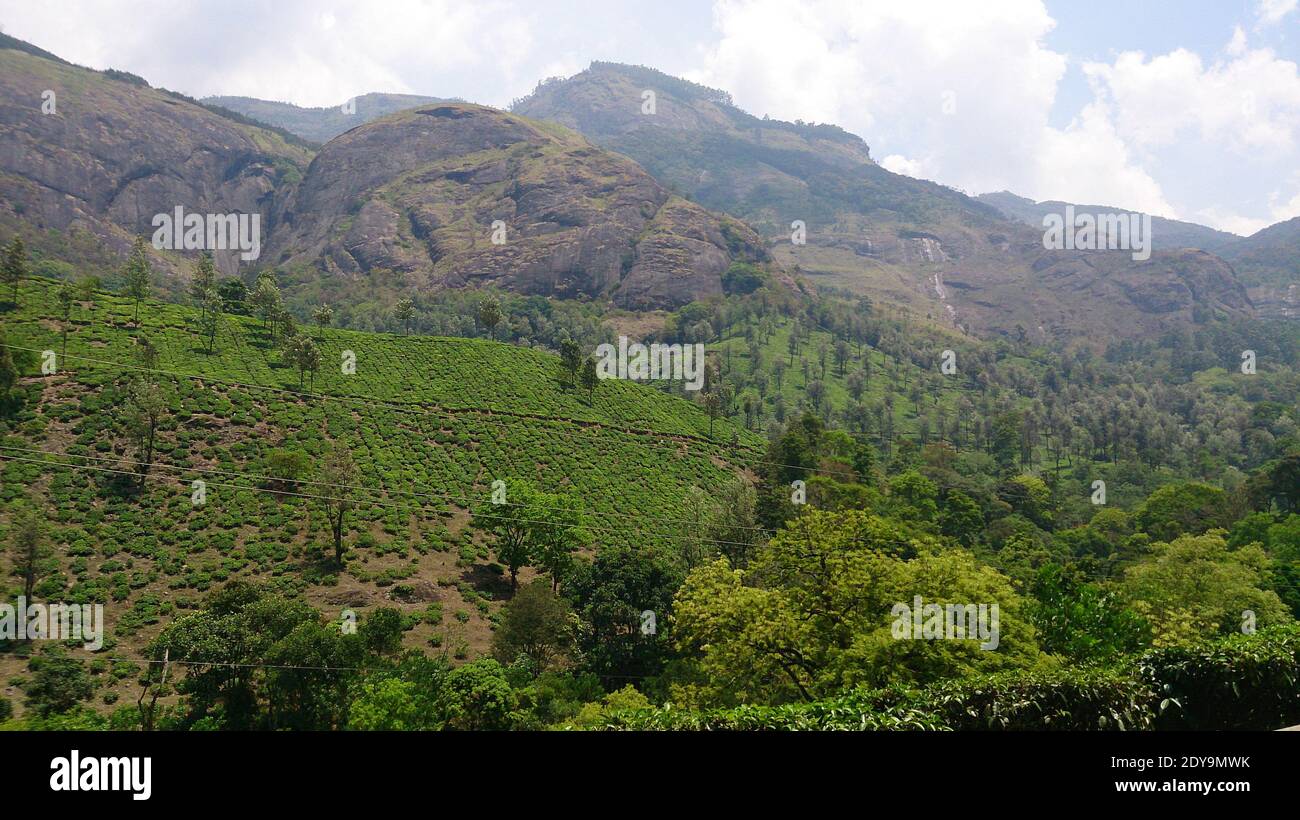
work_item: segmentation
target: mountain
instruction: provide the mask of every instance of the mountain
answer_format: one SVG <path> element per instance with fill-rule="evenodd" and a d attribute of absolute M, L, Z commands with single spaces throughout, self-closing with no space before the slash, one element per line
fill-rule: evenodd
<path fill-rule="evenodd" d="M 106 272 L 117 268 L 136 235 L 152 235 L 155 214 L 172 214 L 178 205 L 188 212 L 260 214 L 262 235 L 272 231 L 276 193 L 300 178 L 311 158 L 309 150 L 282 135 L 205 107 L 183 96 L 151 87 L 142 79 L 119 71 L 98 72 L 62 62 L 9 38 L 0 49 L 0 234 L 22 234 L 37 255 L 89 265 Z M 155 257 L 168 282 L 185 266 L 179 254 L 161 253 Z M 217 253 L 217 265 L 228 274 L 236 269 L 235 253 Z"/>
<path fill-rule="evenodd" d="M 367 275 L 399 274 L 398 291 L 491 284 L 528 294 L 603 300 L 634 310 L 670 309 L 723 292 L 723 276 L 734 262 L 746 262 L 792 286 L 751 228 L 672 194 L 628 158 L 597 148 L 572 131 L 488 108 L 459 103 L 429 103 L 372 120 L 331 140 L 316 153 L 293 134 L 257 125 L 244 114 L 154 88 L 131 74 L 92 71 L 41 55 L 36 47 L 0 49 L 0 230 L 27 237 L 42 272 L 60 275 L 58 260 L 113 275 L 135 235 L 153 236 L 155 215 L 185 213 L 260 215 L 261 255 L 243 268 L 246 277 L 277 264 L 288 284 L 341 297 L 369 286 Z M 163 291 L 176 292 L 184 286 L 190 265 L 182 252 L 152 251 Z M 358 101 L 358 117 L 372 116 L 379 106 L 411 103 L 415 99 L 371 94 Z M 239 270 L 237 252 L 217 253 L 218 267 L 228 275 Z M 54 90 L 55 113 L 42 114 L 42 91 Z"/>
<path fill-rule="evenodd" d="M 1221 254 L 1231 262 L 1249 288 L 1251 296 L 1264 316 L 1280 318 L 1300 318 L 1300 216 L 1268 227 L 1223 249 Z"/>
<path fill-rule="evenodd" d="M 280 127 L 314 143 L 322 144 L 352 128 L 399 110 L 448 101 L 440 98 L 405 94 L 367 93 L 337 106 L 310 108 L 287 103 L 239 96 L 217 96 L 204 98 L 203 102 L 222 107 L 261 122 Z"/>
<path fill-rule="evenodd" d="M 271 260 L 297 278 L 354 277 L 373 271 L 396 271 L 414 289 L 493 284 L 523 293 L 568 298 L 608 298 L 621 307 L 640 309 L 671 308 L 722 293 L 722 276 L 733 262 L 767 263 L 767 255 L 758 236 L 739 221 L 714 214 L 667 191 L 632 161 L 594 146 L 572 131 L 482 106 L 463 104 L 438 104 L 396 113 L 349 131 L 324 145 L 301 182 L 285 201 L 278 219 L 285 227 L 275 236 Z"/>
<path fill-rule="evenodd" d="M 727 94 L 641 67 L 598 62 L 571 78 L 546 81 L 512 108 L 513 112 L 574 127 L 597 143 L 633 158 L 664 184 L 703 205 L 745 219 L 764 235 L 774 258 L 808 275 L 813 283 L 831 285 L 907 307 L 975 333 L 1056 335 L 1101 338 L 1113 334 L 1128 337 L 1156 332 L 1204 315 L 1250 315 L 1252 306 L 1231 267 L 1210 254 L 1171 250 L 1159 252 L 1148 262 L 1133 262 L 1127 253 L 1050 251 L 1042 247 L 1042 231 L 1008 218 L 996 208 L 944 186 L 891 173 L 873 162 L 865 142 L 837 127 L 759 119 L 735 107 Z M 792 242 L 792 222 L 806 224 L 806 245 Z"/>
<path fill-rule="evenodd" d="M 1176 249 L 1191 248 L 1216 252 L 1225 247 L 1239 241 L 1242 237 L 1198 224 L 1152 216 L 1151 221 L 1154 246 L 1161 249 Z M 1051 214 L 1062 214 L 1066 206 L 1072 204 L 1077 213 L 1114 213 L 1124 211 L 1116 207 L 1077 204 L 1054 200 L 1037 202 L 1006 191 L 982 194 L 974 198 L 996 208 L 1009 218 L 1017 220 L 1036 228 L 1042 228 L 1044 216 Z"/>

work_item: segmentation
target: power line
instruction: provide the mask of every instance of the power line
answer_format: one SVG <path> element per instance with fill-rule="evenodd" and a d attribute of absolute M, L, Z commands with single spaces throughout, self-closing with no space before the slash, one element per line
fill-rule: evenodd
<path fill-rule="evenodd" d="M 222 475 L 260 482 L 283 481 L 294 484 L 308 484 L 336 489 L 355 490 L 372 493 L 398 494 L 421 498 L 466 501 L 471 503 L 484 500 L 480 497 L 455 495 L 450 493 L 419 492 L 381 487 L 335 483 L 308 479 L 280 479 L 276 477 L 203 467 L 185 467 L 156 461 L 148 463 L 138 460 L 105 456 L 97 456 L 0 445 L 0 449 L 30 454 L 82 459 L 103 462 L 125 463 L 180 471 Z M 606 512 L 599 515 L 639 520 L 652 520 L 664 523 L 699 524 L 695 521 L 613 512 Z M 729 529 L 758 531 L 770 536 L 775 531 L 759 526 L 736 526 Z M 522 502 L 490 502 L 495 506 L 529 507 Z M 538 505 L 532 509 L 552 511 L 566 509 L 562 507 Z M 260 487 L 251 487 L 248 489 L 265 489 Z"/>
<path fill-rule="evenodd" d="M 186 482 L 184 477 L 154 475 L 83 464 L 70 464 L 62 462 L 0 454 L 0 458 L 11 460 L 73 469 L 88 470 L 154 480 Z M 550 526 L 599 532 L 610 532 L 628 536 L 628 531 L 610 527 L 602 527 L 583 524 L 569 524 L 544 520 L 519 518 L 483 513 L 479 517 L 489 520 L 531 524 L 542 524 Z M 678 541 L 693 541 L 734 546 L 753 547 L 751 543 L 720 539 L 698 538 L 649 532 L 636 528 L 637 536 Z M 352 499 L 340 499 L 334 496 L 319 495 L 286 491 L 273 491 L 278 495 L 328 501 L 346 501 L 352 504 Z M 207 486 L 240 490 L 264 491 L 259 487 L 211 482 Z M 364 503 L 392 509 L 407 509 L 400 505 L 368 498 Z"/>

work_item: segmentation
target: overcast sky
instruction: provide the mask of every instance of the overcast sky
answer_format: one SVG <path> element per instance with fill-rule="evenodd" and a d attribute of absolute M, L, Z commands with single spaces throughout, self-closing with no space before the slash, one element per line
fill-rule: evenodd
<path fill-rule="evenodd" d="M 3 30 L 84 66 L 129 70 L 156 84 L 195 96 L 244 95 L 318 106 L 372 91 L 424 93 L 502 106 L 529 92 L 540 78 L 574 74 L 595 59 L 643 64 L 730 91 L 737 104 L 754 114 L 837 124 L 862 136 L 885 167 L 978 193 L 1006 189 L 1037 199 L 1059 199 L 1148 211 L 1245 234 L 1300 213 L 1300 0 L 808 0 L 657 0 L 653 3 L 573 0 L 301 0 L 197 2 L 151 0 L 0 0 Z"/>

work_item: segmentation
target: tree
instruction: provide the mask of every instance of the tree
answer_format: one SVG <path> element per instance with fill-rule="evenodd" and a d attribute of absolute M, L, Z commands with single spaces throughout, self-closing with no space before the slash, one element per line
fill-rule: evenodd
<path fill-rule="evenodd" d="M 438 729 L 437 722 L 432 720 L 433 702 L 421 698 L 416 682 L 394 677 L 385 676 L 365 681 L 360 692 L 349 707 L 348 725 L 350 729 L 366 731 L 412 731 Z"/>
<path fill-rule="evenodd" d="M 581 349 L 577 343 L 570 338 L 566 337 L 561 342 L 560 347 L 562 374 L 561 382 L 570 386 L 575 384 L 582 361 Z"/>
<path fill-rule="evenodd" d="M 78 300 L 88 304 L 90 310 L 93 311 L 94 307 L 95 296 L 102 286 L 100 279 L 96 276 L 86 276 L 79 280 L 76 286 L 77 288 Z"/>
<path fill-rule="evenodd" d="M 864 391 L 865 381 L 861 372 L 853 372 L 847 377 L 846 386 L 849 393 L 855 401 L 860 401 Z"/>
<path fill-rule="evenodd" d="M 571 568 L 573 554 L 587 545 L 591 538 L 585 528 L 586 520 L 580 503 L 576 497 L 566 494 L 553 494 L 539 493 L 532 499 L 529 507 L 520 511 L 522 515 L 530 520 L 528 538 L 529 550 L 535 564 L 551 575 L 553 589 L 558 589 L 562 580 Z"/>
<path fill-rule="evenodd" d="M 60 310 L 62 343 L 61 348 L 61 356 L 66 357 L 66 346 L 69 326 L 71 322 L 71 313 L 76 297 L 75 286 L 70 282 L 65 280 L 59 286 L 56 293 L 56 298 Z"/>
<path fill-rule="evenodd" d="M 159 357 L 159 353 L 156 346 L 152 342 L 149 337 L 143 334 L 139 334 L 136 339 L 136 345 L 137 347 L 136 356 L 145 370 L 150 371 L 155 370 Z"/>
<path fill-rule="evenodd" d="M 230 313 L 243 315 L 247 313 L 246 304 L 249 298 L 249 292 L 247 287 L 240 279 L 233 277 L 228 277 L 221 280 L 217 287 L 218 294 L 222 297 L 225 310 Z"/>
<path fill-rule="evenodd" d="M 644 678 L 660 674 L 671 655 L 673 596 L 681 583 L 682 574 L 674 561 L 654 547 L 604 547 L 590 565 L 581 565 L 564 585 L 585 627 L 578 635 L 578 647 L 587 667 L 601 678 L 605 686 L 625 684 L 629 678 Z M 651 632 L 643 631 L 642 613 L 646 611 L 654 613 L 655 629 Z"/>
<path fill-rule="evenodd" d="M 41 575 L 42 565 L 48 554 L 48 550 L 45 546 L 40 514 L 32 504 L 23 503 L 15 510 L 10 529 L 9 540 L 9 550 L 13 564 L 13 573 L 23 579 L 23 595 L 30 604 L 35 586 Z"/>
<path fill-rule="evenodd" d="M 264 722 L 269 730 L 338 730 L 346 725 L 349 702 L 358 673 L 367 656 L 364 637 L 361 633 L 345 634 L 336 625 L 323 623 L 317 616 L 303 621 L 267 648 L 259 662 L 266 665 L 261 689 L 266 701 Z"/>
<path fill-rule="evenodd" d="M 505 669 L 495 659 L 480 659 L 455 669 L 449 673 L 437 699 L 437 709 L 444 722 L 444 728 L 455 730 L 502 730 L 510 728 L 515 702 L 515 695 L 505 676 Z"/>
<path fill-rule="evenodd" d="M 17 292 L 19 283 L 28 275 L 28 262 L 24 241 L 19 237 L 14 237 L 5 250 L 3 262 L 0 266 L 0 272 L 3 276 L 3 280 L 12 287 L 12 301 L 16 306 L 18 298 Z"/>
<path fill-rule="evenodd" d="M 140 302 L 148 298 L 150 291 L 153 273 L 143 237 L 137 237 L 134 244 L 123 273 L 125 282 L 125 293 L 134 301 L 134 312 L 133 323 L 138 327 L 139 323 L 138 314 Z"/>
<path fill-rule="evenodd" d="M 409 334 L 411 324 L 415 317 L 416 312 L 414 302 L 408 298 L 403 298 L 396 305 L 394 316 L 403 328 L 404 332 Z"/>
<path fill-rule="evenodd" d="M 352 488 L 357 481 L 358 471 L 348 448 L 337 443 L 325 455 L 320 471 L 321 493 L 332 533 L 334 544 L 335 564 L 342 569 L 343 563 L 343 536 L 345 517 L 351 506 Z"/>
<path fill-rule="evenodd" d="M 83 661 L 68 656 L 61 650 L 48 650 L 32 660 L 30 664 L 34 676 L 25 693 L 27 705 L 42 717 L 64 713 L 73 708 L 78 702 L 89 699 L 93 695 L 94 687 Z"/>
<path fill-rule="evenodd" d="M 1160 646 L 1189 644 L 1215 633 L 1226 634 L 1240 629 L 1244 611 L 1254 612 L 1259 627 L 1292 621 L 1290 613 L 1274 591 L 1267 589 L 1269 558 L 1259 544 L 1250 544 L 1231 551 L 1220 534 L 1210 533 L 1202 535 L 1183 535 L 1172 541 L 1151 544 L 1151 554 L 1127 569 L 1119 585 L 1121 595 L 1135 611 L 1152 624 L 1154 645 Z"/>
<path fill-rule="evenodd" d="M 281 449 L 272 450 L 267 459 L 266 470 L 273 484 L 282 487 L 292 487 L 310 470 L 310 461 L 307 455 L 297 450 Z"/>
<path fill-rule="evenodd" d="M 300 374 L 299 390 L 303 385 L 304 375 L 308 372 L 312 373 L 312 382 L 314 387 L 314 375 L 319 369 L 321 362 L 321 358 L 319 350 L 313 341 L 305 335 L 299 335 L 292 338 L 286 346 L 285 359 L 298 369 Z"/>
<path fill-rule="evenodd" d="M 333 317 L 333 310 L 327 303 L 315 309 L 312 314 L 312 318 L 318 327 L 318 338 L 322 338 L 324 329 L 330 325 Z"/>
<path fill-rule="evenodd" d="M 203 608 L 178 617 L 168 624 L 146 650 L 147 657 L 155 662 L 145 667 L 146 687 L 156 686 L 162 674 L 164 658 L 185 661 L 184 674 L 177 677 L 176 690 L 186 698 L 187 713 L 180 726 L 184 729 L 205 718 L 221 728 L 240 729 L 256 728 L 259 718 L 259 697 L 265 691 L 258 685 L 267 681 L 264 665 L 270 663 L 276 646 L 304 625 L 317 626 L 321 615 L 306 602 L 266 594 L 262 589 L 246 581 L 231 581 L 210 595 Z M 320 659 L 304 661 L 302 647 L 314 633 L 300 633 L 295 646 L 278 653 L 280 658 L 296 656 L 294 666 L 357 666 L 353 662 L 341 663 L 327 645 L 318 654 Z M 336 686 L 318 686 L 321 698 L 335 701 L 336 708 L 347 707 Z M 282 678 L 273 682 L 280 703 L 293 684 L 292 679 Z M 312 684 L 331 683 L 329 676 L 314 679 L 302 678 Z M 336 683 L 345 673 L 333 672 Z M 359 644 L 359 635 L 346 636 Z M 296 670 L 306 675 L 313 670 Z M 336 626 L 329 631 L 340 634 Z"/>
<path fill-rule="evenodd" d="M 209 291 L 215 290 L 215 269 L 210 252 L 203 251 L 196 261 L 189 288 L 189 296 L 206 312 L 209 300 Z"/>
<path fill-rule="evenodd" d="M 901 519 L 929 521 L 936 517 L 937 509 L 938 489 L 934 483 L 916 470 L 908 470 L 892 477 L 889 487 L 891 500 L 894 505 L 895 515 Z"/>
<path fill-rule="evenodd" d="M 537 531 L 533 525 L 537 518 L 540 494 L 527 482 L 513 480 L 506 483 L 505 503 L 499 504 L 486 502 L 473 512 L 471 522 L 473 527 L 487 534 L 492 540 L 497 559 L 510 573 L 512 591 L 518 591 L 518 571 L 534 561 L 534 539 Z"/>
<path fill-rule="evenodd" d="M 502 321 L 502 314 L 499 301 L 495 297 L 489 296 L 480 301 L 478 312 L 478 320 L 480 324 L 489 329 L 490 338 L 495 339 L 495 327 Z"/>
<path fill-rule="evenodd" d="M 1232 521 L 1227 494 L 1219 488 L 1196 482 L 1184 482 L 1161 487 L 1153 492 L 1139 508 L 1135 517 L 1136 526 L 1157 541 L 1170 541 L 1183 534 L 1199 534 L 1216 527 L 1227 527 Z"/>
<path fill-rule="evenodd" d="M 215 337 L 219 329 L 220 321 L 224 306 L 221 297 L 215 289 L 210 287 L 204 295 L 200 317 L 200 328 L 207 344 L 207 350 L 210 355 L 214 351 Z"/>
<path fill-rule="evenodd" d="M 948 493 L 939 516 L 940 532 L 955 539 L 965 547 L 972 546 L 984 527 L 984 517 L 979 505 L 962 491 L 953 490 Z"/>
<path fill-rule="evenodd" d="M 510 664 L 521 654 L 526 655 L 539 673 L 546 670 L 568 651 L 573 639 L 572 611 L 568 602 L 556 594 L 544 580 L 538 579 L 521 588 L 504 607 L 500 623 L 492 638 L 493 655 L 503 664 Z"/>
<path fill-rule="evenodd" d="M 1042 648 L 1049 653 L 1063 656 L 1076 661 L 1106 661 L 1126 653 L 1137 651 L 1149 641 L 1149 626 L 1131 610 L 1122 606 L 1116 593 L 1082 581 L 1075 573 L 1054 564 L 1049 564 L 1040 568 L 1033 586 L 1034 605 L 1032 618 L 1039 631 Z"/>
<path fill-rule="evenodd" d="M 721 400 L 716 390 L 710 390 L 704 394 L 703 399 L 704 407 L 709 419 L 709 437 L 713 438 L 714 423 L 720 412 L 721 408 Z"/>
<path fill-rule="evenodd" d="M 580 380 L 582 388 L 587 390 L 589 395 L 589 404 L 594 400 L 594 391 L 599 381 L 599 379 L 596 362 L 593 358 L 587 357 L 583 362 L 581 369 Z"/>
<path fill-rule="evenodd" d="M 263 320 L 264 324 L 268 329 L 271 339 L 275 339 L 275 324 L 283 310 L 281 293 L 273 278 L 269 275 L 265 274 L 258 277 L 257 283 L 249 300 L 253 308 Z"/>
<path fill-rule="evenodd" d="M 157 430 L 161 416 L 166 407 L 166 403 L 158 385 L 144 378 L 139 378 L 133 382 L 128 389 L 125 413 L 127 432 L 133 442 L 139 458 L 137 469 L 139 477 L 139 487 L 144 487 L 146 477 L 151 467 Z"/>
<path fill-rule="evenodd" d="M 982 672 L 1034 666 L 1040 659 L 1033 626 L 1026 619 L 1027 603 L 1016 594 L 1009 579 L 981 564 L 963 550 L 936 550 L 933 540 L 896 522 L 856 510 L 837 512 L 808 510 L 761 548 L 747 571 L 733 570 L 721 560 L 698 568 L 689 575 L 674 602 L 674 627 L 678 648 L 693 659 L 701 684 L 682 694 L 701 703 L 780 702 L 818 699 L 858 685 L 918 684 Z M 997 651 L 983 651 L 980 636 L 965 633 L 963 640 L 901 640 L 899 606 L 913 607 L 916 596 L 935 606 L 998 603 Z"/>
<path fill-rule="evenodd" d="M 5 337 L 0 333 L 0 414 L 8 415 L 20 405 L 22 393 L 16 388 L 19 383 L 20 372 L 18 363 L 15 359 L 15 355 L 26 351 L 13 351 L 9 348 Z"/>

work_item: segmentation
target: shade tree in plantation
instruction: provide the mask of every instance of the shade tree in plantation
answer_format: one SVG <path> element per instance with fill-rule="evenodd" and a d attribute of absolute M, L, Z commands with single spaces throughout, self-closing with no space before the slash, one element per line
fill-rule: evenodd
<path fill-rule="evenodd" d="M 204 294 L 202 305 L 202 311 L 199 318 L 200 331 L 205 341 L 207 352 L 211 355 L 215 349 L 216 338 L 219 328 L 224 305 L 221 297 L 215 288 L 209 287 Z"/>
<path fill-rule="evenodd" d="M 358 482 L 358 471 L 349 449 L 341 444 L 335 444 L 327 452 L 322 460 L 319 472 L 320 489 L 319 493 L 330 526 L 334 549 L 334 564 L 339 567 L 343 567 L 344 551 L 343 538 L 346 515 L 352 504 L 353 488 Z"/>
<path fill-rule="evenodd" d="M 10 243 L 6 246 L 0 259 L 0 276 L 11 289 L 11 301 L 16 305 L 18 301 L 18 284 L 29 275 L 27 254 L 24 242 L 20 237 L 14 237 Z"/>
<path fill-rule="evenodd" d="M 9 525 L 8 548 L 13 574 L 22 580 L 22 594 L 30 603 L 37 583 L 44 574 L 46 561 L 51 553 L 47 544 L 41 518 L 36 506 L 28 502 L 20 502 L 14 506 Z"/>
<path fill-rule="evenodd" d="M 590 536 L 586 529 L 586 518 L 579 500 L 572 495 L 544 493 L 522 480 L 505 481 L 504 503 L 483 502 L 473 512 L 471 524 L 490 539 L 498 561 L 509 571 L 512 590 L 518 590 L 518 571 L 526 566 L 533 566 L 551 575 L 552 588 L 557 588 L 572 567 L 573 554 L 590 542 Z"/>
<path fill-rule="evenodd" d="M 588 357 L 583 361 L 580 373 L 580 382 L 582 389 L 587 390 L 589 403 L 594 400 L 594 392 L 600 380 L 598 374 L 597 366 L 594 358 Z"/>
<path fill-rule="evenodd" d="M 276 335 L 276 326 L 283 312 L 283 298 L 273 276 L 267 274 L 263 274 L 258 277 L 257 282 L 249 298 L 249 302 L 257 315 L 261 317 L 273 342 Z"/>
<path fill-rule="evenodd" d="M 291 364 L 299 373 L 299 389 L 303 388 L 304 376 L 308 373 L 312 374 L 312 382 L 314 387 L 314 376 L 319 370 L 321 363 L 321 356 L 317 345 L 308 336 L 299 334 L 288 340 L 284 351 L 284 357 L 287 363 Z"/>
<path fill-rule="evenodd" d="M 167 402 L 160 385 L 146 378 L 137 378 L 129 385 L 123 410 L 126 432 L 133 444 L 137 455 L 136 469 L 139 486 L 142 490 L 152 464 L 158 428 L 163 414 L 167 407 Z"/>
<path fill-rule="evenodd" d="M 139 304 L 149 297 L 152 285 L 153 271 L 143 237 L 137 237 L 123 271 L 123 277 L 125 284 L 125 293 L 134 303 L 133 323 L 138 327 L 139 323 Z"/>
<path fill-rule="evenodd" d="M 404 333 L 409 334 L 411 326 L 414 321 L 416 314 L 416 309 L 413 300 L 407 298 L 403 298 L 397 302 L 394 311 L 394 317 L 397 322 L 402 328 Z"/>
<path fill-rule="evenodd" d="M 216 288 L 216 272 L 210 252 L 203 251 L 199 256 L 195 263 L 188 290 L 189 294 L 195 305 L 199 307 L 202 315 L 206 315 L 209 305 L 209 292 Z"/>
<path fill-rule="evenodd" d="M 324 329 L 331 324 L 333 317 L 333 309 L 327 304 L 320 306 L 313 310 L 312 315 L 313 322 L 318 326 L 318 338 L 322 337 Z"/>

